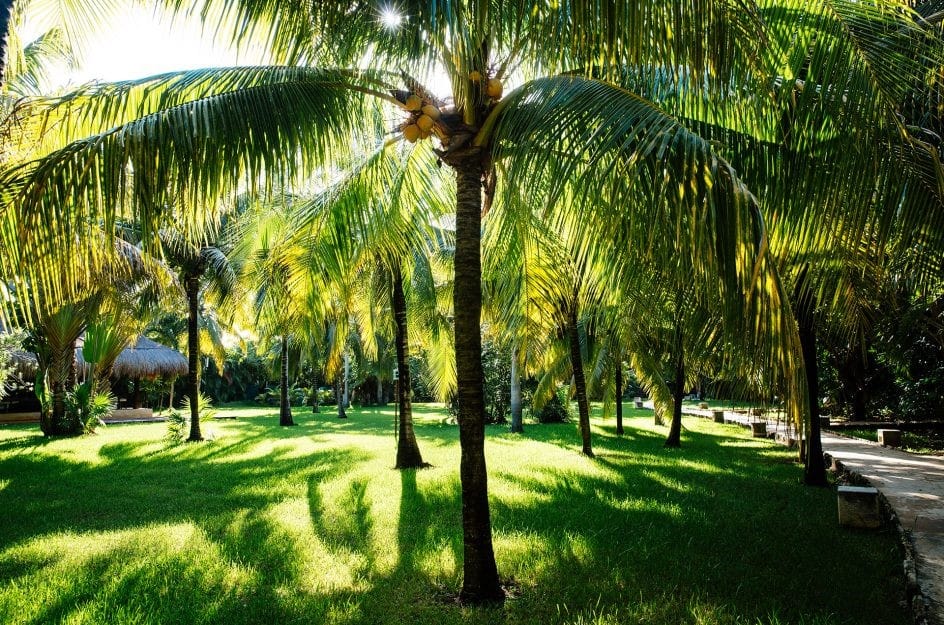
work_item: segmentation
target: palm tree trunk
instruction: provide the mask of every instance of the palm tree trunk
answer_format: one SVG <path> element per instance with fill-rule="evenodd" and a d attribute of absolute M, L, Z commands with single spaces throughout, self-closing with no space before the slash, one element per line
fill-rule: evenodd
<path fill-rule="evenodd" d="M 346 412 L 344 404 L 344 399 L 342 395 L 342 388 L 343 384 L 340 377 L 335 377 L 335 394 L 338 414 L 338 418 L 347 418 Z"/>
<path fill-rule="evenodd" d="M 345 410 L 350 406 L 349 391 L 349 370 L 350 364 L 348 352 L 346 348 L 343 355 L 344 374 L 343 383 L 343 403 Z"/>
<path fill-rule="evenodd" d="M 676 358 L 675 379 L 673 390 L 673 413 L 668 436 L 664 444 L 665 447 L 680 447 L 682 401 L 685 394 L 685 375 L 684 348 L 681 315 L 682 298 L 680 294 L 676 300 L 675 340 L 674 345 Z"/>
<path fill-rule="evenodd" d="M 823 454 L 819 416 L 818 387 L 817 342 L 815 319 L 815 296 L 807 291 L 798 298 L 797 311 L 797 319 L 808 388 L 808 404 L 809 420 L 808 438 L 805 450 L 804 482 L 808 485 L 817 486 L 827 486 L 827 481 L 825 461 Z"/>
<path fill-rule="evenodd" d="M 376 377 L 376 400 L 378 406 L 383 406 L 385 405 L 382 379 L 379 374 Z"/>
<path fill-rule="evenodd" d="M 582 441 L 582 453 L 589 457 L 594 457 L 591 444 L 591 433 L 589 419 L 589 405 L 586 392 L 586 385 L 583 367 L 579 335 L 576 301 L 570 307 L 568 325 L 568 332 L 570 347 L 570 356 L 573 373 L 575 392 L 578 405 L 579 423 Z"/>
<path fill-rule="evenodd" d="M 615 381 L 616 422 L 616 435 L 624 435 L 623 415 L 622 406 L 623 385 L 622 370 L 622 361 L 618 360 L 616 364 Z"/>
<path fill-rule="evenodd" d="M 319 413 L 320 411 L 319 375 L 317 369 L 313 366 L 312 391 L 312 413 Z"/>
<path fill-rule="evenodd" d="M 288 339 L 286 335 L 282 335 L 281 340 L 281 365 L 280 394 L 280 409 L 279 426 L 291 426 L 295 425 L 292 416 L 290 404 L 289 389 L 289 370 L 288 347 Z"/>
<path fill-rule="evenodd" d="M 188 303 L 188 377 L 187 390 L 190 407 L 190 432 L 187 441 L 199 441 L 203 440 L 200 427 L 199 412 L 200 362 L 200 342 L 198 322 L 199 287 L 199 276 L 188 276 L 185 280 L 185 287 Z"/>
<path fill-rule="evenodd" d="M 675 381 L 673 389 L 673 412 L 670 430 L 664 445 L 666 447 L 680 447 L 682 403 L 684 396 L 684 363 L 682 354 L 679 351 L 676 362 Z"/>
<path fill-rule="evenodd" d="M 511 360 L 510 385 L 511 425 L 510 429 L 512 433 L 523 433 L 522 412 L 521 381 L 518 369 L 518 357 L 517 346 L 512 349 Z"/>
<path fill-rule="evenodd" d="M 461 454 L 460 467 L 463 528 L 463 585 L 460 595 L 462 601 L 475 604 L 504 600 L 504 594 L 500 584 L 494 555 L 488 497 L 486 461 L 484 451 L 485 429 L 484 381 L 481 353 L 480 323 L 482 299 L 481 276 L 481 227 L 483 163 L 477 149 L 452 155 L 450 164 L 456 171 L 457 193 L 455 255 L 455 280 L 453 292 L 458 412 Z"/>
<path fill-rule="evenodd" d="M 393 292 L 392 303 L 396 332 L 396 352 L 399 381 L 398 387 L 399 427 L 396 461 L 396 469 L 418 468 L 424 465 L 415 435 L 412 417 L 411 398 L 411 386 L 409 366 L 409 348 L 407 332 L 407 309 L 403 288 L 401 268 L 397 261 L 392 268 Z"/>
<path fill-rule="evenodd" d="M 168 409 L 171 410 L 173 409 L 176 376 L 173 376 L 170 381 L 169 394 L 169 398 Z"/>
<path fill-rule="evenodd" d="M 8 43 L 8 33 L 10 26 L 10 20 L 14 2 L 11 0 L 0 0 L 0 88 L 4 84 L 3 79 L 5 73 Z"/>

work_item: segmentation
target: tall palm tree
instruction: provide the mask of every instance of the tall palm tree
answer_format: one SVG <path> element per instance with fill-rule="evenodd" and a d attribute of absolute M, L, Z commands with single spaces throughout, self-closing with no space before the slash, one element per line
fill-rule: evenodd
<path fill-rule="evenodd" d="M 242 25 L 237 40 L 262 33 L 286 66 L 197 71 L 87 89 L 54 111 L 65 137 L 92 136 L 90 140 L 68 143 L 42 160 L 4 175 L 4 190 L 20 209 L 6 218 L 0 239 L 18 257 L 54 244 L 82 245 L 82 239 L 63 239 L 61 232 L 79 232 L 92 216 L 108 218 L 121 207 L 132 208 L 148 223 L 166 209 L 167 183 L 177 181 L 194 196 L 234 190 L 247 181 L 279 186 L 303 170 L 345 163 L 352 146 L 369 145 L 398 108 L 408 141 L 436 134 L 439 158 L 454 174 L 456 226 L 454 308 L 464 546 L 462 598 L 474 603 L 503 597 L 493 553 L 485 458 L 480 325 L 482 300 L 480 243 L 482 214 L 500 193 L 513 205 L 518 181 L 537 182 L 546 206 L 561 209 L 563 185 L 573 185 L 585 203 L 566 207 L 573 220 L 595 224 L 597 244 L 647 247 L 650 223 L 675 223 L 678 247 L 699 271 L 691 278 L 711 284 L 731 324 L 752 319 L 772 337 L 769 358 L 796 369 L 795 330 L 769 252 L 759 205 L 732 168 L 698 132 L 735 127 L 759 128 L 762 141 L 781 126 L 775 109 L 801 87 L 792 62 L 811 46 L 841 46 L 842 54 L 814 54 L 802 63 L 808 76 L 821 71 L 852 76 L 840 98 L 835 81 L 802 91 L 809 105 L 816 99 L 831 119 L 856 124 L 866 138 L 882 137 L 888 126 L 867 130 L 875 118 L 890 119 L 885 108 L 901 77 L 918 78 L 932 54 L 901 55 L 902 47 L 920 38 L 915 17 L 897 1 L 793 0 L 754 3 L 741 0 L 704 0 L 690 13 L 656 0 L 622 5 L 574 0 L 557 2 L 404 2 L 402 19 L 381 20 L 379 12 L 355 3 L 273 3 L 266 0 L 170 0 L 177 8 L 197 8 L 209 19 L 229 18 Z M 745 164 L 765 165 L 765 153 L 749 151 L 756 143 L 718 132 L 720 147 L 742 150 Z M 902 125 L 894 148 L 908 147 L 926 173 L 940 170 Z M 450 83 L 451 98 L 434 94 L 417 80 L 435 69 L 442 71 Z M 831 154 L 848 174 L 862 165 L 838 144 Z M 784 36 L 784 22 L 803 14 L 801 37 Z M 33 279 L 48 280 L 50 268 L 27 262 Z M 2 261 L 0 270 L 14 274 L 18 265 Z M 375 70 L 353 70 L 370 57 Z M 505 96 L 503 82 L 523 82 Z M 63 198 L 69 198 L 69 211 L 57 212 Z M 395 107 L 378 114 L 377 104 Z M 69 115 L 76 106 L 88 114 Z M 757 166 L 770 177 L 773 168 Z"/>
<path fill-rule="evenodd" d="M 178 278 L 184 292 L 187 305 L 187 341 L 188 363 L 187 395 L 189 399 L 190 415 L 190 430 L 187 440 L 193 442 L 203 440 L 200 421 L 200 413 L 201 325 L 201 303 L 207 291 L 212 291 L 217 298 L 224 299 L 230 296 L 236 285 L 237 272 L 226 253 L 226 244 L 221 224 L 209 224 L 203 233 L 194 236 L 176 229 L 164 228 L 158 233 L 162 251 L 168 263 L 179 272 Z"/>

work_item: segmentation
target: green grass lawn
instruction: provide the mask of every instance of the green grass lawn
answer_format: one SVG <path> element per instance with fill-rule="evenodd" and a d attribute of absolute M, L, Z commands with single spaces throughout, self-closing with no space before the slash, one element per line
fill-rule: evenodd
<path fill-rule="evenodd" d="M 502 608 L 476 609 L 458 606 L 453 599 L 462 579 L 457 430 L 439 409 L 417 406 L 417 434 L 430 470 L 395 472 L 392 409 L 351 410 L 347 421 L 296 409 L 297 428 L 278 428 L 276 408 L 223 409 L 239 418 L 206 423 L 212 441 L 165 449 L 163 424 L 113 425 L 88 438 L 46 441 L 35 426 L 0 427 L 0 623 L 213 623 L 602 624 L 906 623 L 899 551 L 894 534 L 849 531 L 838 527 L 834 492 L 803 487 L 792 453 L 761 440 L 749 439 L 740 428 L 687 417 L 681 451 L 662 448 L 663 430 L 652 425 L 649 411 L 629 411 L 627 435 L 616 438 L 612 420 L 594 419 L 596 461 L 581 457 L 575 425 L 528 425 L 523 436 L 490 426 L 487 447 L 498 568 L 514 593 Z"/>

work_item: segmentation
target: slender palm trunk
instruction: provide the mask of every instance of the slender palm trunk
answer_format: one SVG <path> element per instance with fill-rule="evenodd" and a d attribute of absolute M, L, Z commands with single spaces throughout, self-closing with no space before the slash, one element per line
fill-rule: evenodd
<path fill-rule="evenodd" d="M 378 373 L 376 380 L 376 400 L 378 406 L 383 406 L 385 405 L 382 379 Z"/>
<path fill-rule="evenodd" d="M 132 406 L 134 409 L 138 409 L 142 406 L 140 386 L 140 377 L 134 377 L 132 384 Z"/>
<path fill-rule="evenodd" d="M 512 349 L 511 360 L 510 385 L 511 425 L 510 429 L 512 433 L 523 433 L 522 412 L 521 381 L 518 369 L 518 353 L 517 346 Z"/>
<path fill-rule="evenodd" d="M 4 77 L 8 45 L 8 33 L 10 26 L 10 20 L 14 2 L 11 0 L 0 0 L 0 87 L 4 84 Z"/>
<path fill-rule="evenodd" d="M 401 268 L 398 261 L 392 268 L 393 292 L 392 303 L 396 332 L 396 352 L 399 381 L 398 386 L 399 428 L 396 459 L 396 469 L 418 468 L 424 465 L 415 435 L 412 416 L 411 399 L 411 386 L 409 364 L 409 348 L 407 332 L 407 307 L 403 288 Z"/>
<path fill-rule="evenodd" d="M 280 426 L 291 426 L 295 425 L 292 416 L 289 393 L 289 370 L 288 347 L 288 337 L 285 335 L 281 335 L 281 356 L 280 397 L 280 413 L 279 422 Z"/>
<path fill-rule="evenodd" d="M 346 348 L 343 354 L 344 358 L 343 362 L 344 366 L 343 391 L 343 403 L 345 410 L 350 406 L 349 391 L 349 372 L 350 364 L 348 352 Z"/>
<path fill-rule="evenodd" d="M 337 404 L 338 418 L 347 418 L 346 411 L 344 404 L 344 399 L 342 395 L 342 390 L 343 384 L 340 377 L 336 377 L 335 382 L 335 395 Z"/>
<path fill-rule="evenodd" d="M 615 375 L 615 391 L 616 413 L 616 435 L 624 435 L 623 415 L 622 406 L 623 385 L 622 370 L 622 361 L 617 360 L 617 363 Z"/>
<path fill-rule="evenodd" d="M 584 374 L 579 336 L 576 301 L 570 307 L 568 323 L 568 332 L 570 347 L 570 356 L 573 373 L 575 392 L 578 405 L 579 423 L 582 441 L 582 453 L 589 457 L 594 457 L 591 442 L 591 434 L 589 418 L 589 405 L 586 390 L 586 383 Z"/>
<path fill-rule="evenodd" d="M 451 164 L 457 173 L 457 195 L 455 255 L 454 315 L 458 410 L 461 454 L 460 467 L 464 548 L 462 601 L 472 603 L 503 601 L 504 595 L 499 580 L 493 549 L 487 485 L 487 473 L 484 449 L 485 433 L 484 379 L 481 357 L 480 323 L 482 299 L 481 276 L 481 228 L 483 164 L 479 153 L 475 150 L 451 156 Z"/>
<path fill-rule="evenodd" d="M 187 276 L 185 280 L 185 287 L 188 303 L 188 375 L 187 391 L 190 407 L 190 432 L 187 441 L 199 441 L 203 440 L 200 427 L 199 412 L 200 362 L 200 342 L 198 320 L 199 276 Z"/>
<path fill-rule="evenodd" d="M 175 384 L 176 380 L 176 376 L 171 378 L 169 390 L 169 398 L 168 409 L 173 409 L 174 399 Z"/>
<path fill-rule="evenodd" d="M 827 481 L 825 461 L 823 454 L 819 416 L 818 390 L 817 339 L 814 313 L 815 309 L 814 296 L 807 292 L 800 296 L 797 308 L 797 319 L 808 388 L 808 409 L 810 418 L 807 443 L 805 449 L 805 460 L 804 481 L 807 485 L 818 486 L 827 486 Z"/>
<path fill-rule="evenodd" d="M 665 447 L 680 447 L 682 403 L 684 396 L 684 361 L 681 353 L 679 353 L 676 361 L 675 380 L 673 390 L 673 413 L 668 436 L 664 444 Z"/>
<path fill-rule="evenodd" d="M 674 385 L 672 390 L 673 394 L 673 412 L 670 430 L 664 445 L 666 447 L 680 447 L 682 401 L 685 394 L 685 368 L 683 334 L 680 315 L 681 297 L 676 299 L 675 347 L 676 360 Z"/>
<path fill-rule="evenodd" d="M 319 380 L 319 375 L 316 370 L 312 369 L 314 370 L 312 381 L 313 396 L 312 403 L 312 413 L 320 413 L 320 405 Z"/>

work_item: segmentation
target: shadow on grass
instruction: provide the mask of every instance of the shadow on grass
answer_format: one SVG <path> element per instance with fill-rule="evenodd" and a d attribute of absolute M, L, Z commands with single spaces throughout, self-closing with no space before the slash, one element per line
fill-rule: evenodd
<path fill-rule="evenodd" d="M 627 437 L 595 436 L 599 459 L 571 467 L 574 425 L 529 427 L 529 442 L 548 446 L 540 461 L 525 466 L 507 462 L 492 474 L 492 509 L 501 571 L 521 583 L 520 596 L 498 610 L 469 610 L 442 602 L 444 593 L 458 589 L 462 551 L 458 479 L 445 471 L 398 471 L 399 491 L 370 489 L 377 455 L 352 445 L 332 450 L 325 445 L 337 432 L 373 437 L 387 426 L 383 416 L 328 425 L 316 416 L 291 431 L 255 419 L 238 425 L 239 436 L 155 453 L 143 443 L 113 442 L 100 447 L 101 464 L 90 464 L 51 454 L 15 454 L 0 460 L 0 472 L 10 481 L 0 493 L 0 580 L 10 588 L 0 606 L 0 622 L 229 623 L 311 622 L 321 623 L 559 623 L 590 621 L 591 612 L 613 616 L 609 622 L 753 622 L 777 611 L 786 623 L 813 616 L 828 622 L 888 623 L 905 622 L 895 604 L 898 575 L 893 541 L 839 531 L 826 492 L 800 487 L 797 467 L 782 463 L 783 452 L 767 458 L 754 448 L 727 446 L 734 438 L 689 431 L 683 450 L 664 450 L 660 433 L 628 426 Z M 425 422 L 417 426 L 421 444 L 455 445 L 454 430 Z M 303 500 L 299 529 L 281 522 L 277 506 Z M 514 441 L 491 429 L 489 445 L 515 455 Z M 862 600 L 861 570 L 870 571 L 872 600 Z M 379 496 L 396 499 L 396 513 L 381 516 Z M 338 566 L 351 578 L 333 582 L 322 568 Z M 67 547 L 56 544 L 58 531 L 77 535 Z M 830 585 L 821 584 L 821 571 L 830 571 Z"/>

